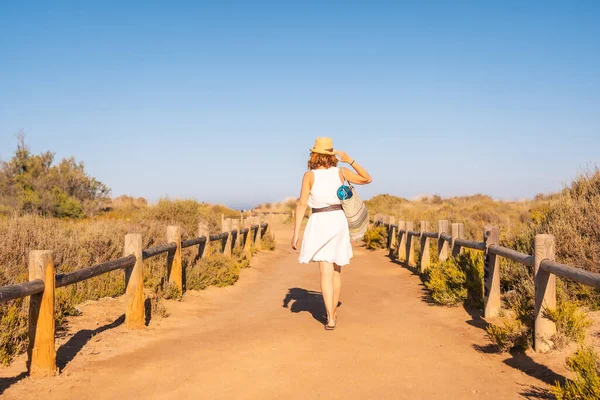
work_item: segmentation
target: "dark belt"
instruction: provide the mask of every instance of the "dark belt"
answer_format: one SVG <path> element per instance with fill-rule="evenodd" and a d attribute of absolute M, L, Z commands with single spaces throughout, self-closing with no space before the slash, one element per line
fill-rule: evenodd
<path fill-rule="evenodd" d="M 336 205 L 332 205 L 327 207 L 319 208 L 312 208 L 312 212 L 313 214 L 316 213 L 334 211 L 343 210 L 341 203 Z"/>

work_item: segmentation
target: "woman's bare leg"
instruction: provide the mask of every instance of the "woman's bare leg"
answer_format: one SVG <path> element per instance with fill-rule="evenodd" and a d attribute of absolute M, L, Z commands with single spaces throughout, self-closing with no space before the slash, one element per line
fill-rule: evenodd
<path fill-rule="evenodd" d="M 323 262 L 319 262 L 320 269 L 321 273 L 321 289 L 324 302 L 327 313 L 328 325 L 332 326 L 335 325 L 334 318 L 334 312 L 335 308 L 334 301 L 334 265 L 331 263 Z"/>
<path fill-rule="evenodd" d="M 333 267 L 334 271 L 333 272 L 333 312 L 332 314 L 335 321 L 337 318 L 337 309 L 339 302 L 341 290 L 341 266 L 334 264 Z"/>

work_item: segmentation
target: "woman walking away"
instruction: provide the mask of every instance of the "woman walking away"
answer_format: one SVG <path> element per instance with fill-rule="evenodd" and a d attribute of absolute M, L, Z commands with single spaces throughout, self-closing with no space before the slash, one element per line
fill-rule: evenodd
<path fill-rule="evenodd" d="M 321 277 L 321 288 L 327 314 L 326 330 L 334 330 L 337 320 L 337 307 L 339 302 L 341 287 L 341 267 L 350 263 L 350 259 L 353 255 L 351 246 L 348 222 L 337 195 L 337 190 L 346 180 L 355 184 L 369 184 L 372 180 L 367 171 L 343 151 L 334 150 L 332 140 L 328 138 L 317 138 L 308 162 L 308 171 L 303 175 L 301 193 L 296 212 L 296 218 L 293 237 L 291 243 L 294 250 L 298 247 L 299 234 L 307 206 L 312 207 L 312 213 L 306 226 L 299 258 L 299 263 L 319 262 Z M 353 167 L 354 171 L 344 168 L 337 168 L 338 161 L 346 163 Z"/>

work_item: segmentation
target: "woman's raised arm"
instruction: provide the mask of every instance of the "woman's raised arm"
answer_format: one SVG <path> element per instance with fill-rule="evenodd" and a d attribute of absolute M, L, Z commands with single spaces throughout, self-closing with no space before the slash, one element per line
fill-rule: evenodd
<path fill-rule="evenodd" d="M 353 167 L 356 172 L 350 170 L 346 168 L 342 168 L 343 177 L 348 181 L 355 184 L 368 184 L 372 182 L 372 179 L 368 172 L 346 153 L 340 150 L 336 150 L 335 154 L 339 156 L 341 161 L 349 164 Z"/>

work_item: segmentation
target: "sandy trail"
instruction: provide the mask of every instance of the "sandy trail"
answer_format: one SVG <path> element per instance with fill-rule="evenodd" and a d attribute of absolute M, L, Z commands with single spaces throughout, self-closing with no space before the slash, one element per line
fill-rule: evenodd
<path fill-rule="evenodd" d="M 383 252 L 369 252 L 356 247 L 353 263 L 343 271 L 343 289 L 337 330 L 326 331 L 318 320 L 324 312 L 320 296 L 318 266 L 296 264 L 297 254 L 288 247 L 289 232 L 277 231 L 279 249 L 274 253 L 262 253 L 253 260 L 253 267 L 244 271 L 239 282 L 232 287 L 187 293 L 184 302 L 168 302 L 169 318 L 153 321 L 148 328 L 137 332 L 127 331 L 117 318 L 122 314 L 122 299 L 109 299 L 88 306 L 83 317 L 74 318 L 74 328 L 82 341 L 69 340 L 59 351 L 59 360 L 64 366 L 61 376 L 41 380 L 15 379 L 23 369 L 22 362 L 0 371 L 0 392 L 5 399 L 101 399 L 124 398 L 157 399 L 298 399 L 313 398 L 336 399 L 480 399 L 542 398 L 548 385 L 556 376 L 552 370 L 538 364 L 544 357 L 488 354 L 477 349 L 487 344 L 481 319 L 471 317 L 463 308 L 450 309 L 428 305 L 419 278 L 388 259 Z"/>

